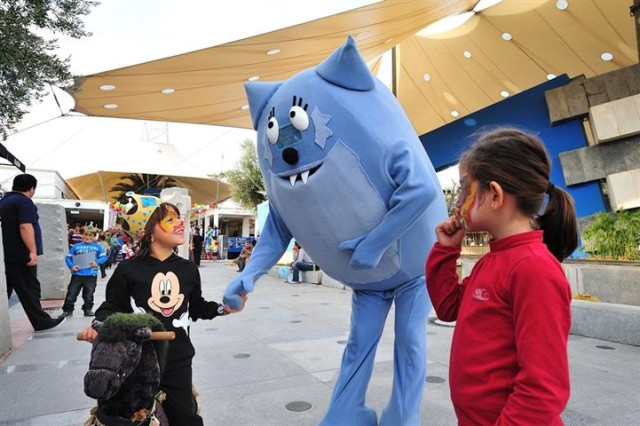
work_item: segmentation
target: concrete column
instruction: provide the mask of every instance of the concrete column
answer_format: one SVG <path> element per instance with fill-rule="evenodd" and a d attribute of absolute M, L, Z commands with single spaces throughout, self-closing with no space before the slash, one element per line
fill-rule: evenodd
<path fill-rule="evenodd" d="M 241 235 L 247 237 L 250 235 L 250 222 L 251 218 L 247 217 L 244 217 L 242 221 L 242 231 Z"/>
<path fill-rule="evenodd" d="M 2 236 L 0 232 L 0 253 L 2 256 L 3 261 L 0 262 L 0 358 L 10 351 L 12 344 L 10 322 L 8 308 L 8 301 L 6 296 L 7 292 L 6 285 L 6 278 L 4 264 L 4 255 L 2 243 Z"/>
<path fill-rule="evenodd" d="M 165 188 L 160 192 L 160 197 L 163 202 L 168 202 L 175 205 L 180 210 L 181 218 L 185 224 L 185 243 L 178 247 L 178 255 L 185 259 L 189 259 L 189 214 L 191 206 L 191 197 L 190 197 L 187 189 L 183 188 Z"/>
<path fill-rule="evenodd" d="M 68 232 L 66 220 L 65 210 L 63 206 L 52 204 L 44 204 L 36 203 L 38 210 L 40 227 L 42 231 L 42 235 L 44 254 L 38 258 L 38 279 L 41 285 L 42 295 L 42 300 L 53 299 L 64 299 L 70 278 L 71 274 L 64 260 L 69 250 L 68 239 Z"/>

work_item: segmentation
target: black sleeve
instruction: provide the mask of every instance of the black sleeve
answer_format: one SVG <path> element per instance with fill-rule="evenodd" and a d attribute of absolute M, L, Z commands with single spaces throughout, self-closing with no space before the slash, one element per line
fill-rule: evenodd
<path fill-rule="evenodd" d="M 201 281 L 199 271 L 194 264 L 194 286 L 189 296 L 189 316 L 194 322 L 198 319 L 212 319 L 217 316 L 224 315 L 224 307 L 223 305 L 213 301 L 206 301 L 202 296 Z"/>
<path fill-rule="evenodd" d="M 110 315 L 117 312 L 131 313 L 133 312 L 130 301 L 130 293 L 127 277 L 128 262 L 120 262 L 107 283 L 105 295 L 105 300 L 95 313 L 95 321 L 104 321 Z"/>

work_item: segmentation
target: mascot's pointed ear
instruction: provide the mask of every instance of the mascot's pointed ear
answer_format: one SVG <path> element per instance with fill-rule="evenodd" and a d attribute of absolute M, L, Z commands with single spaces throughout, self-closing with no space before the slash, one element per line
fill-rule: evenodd
<path fill-rule="evenodd" d="M 257 130 L 258 122 L 261 115 L 268 101 L 283 82 L 249 82 L 244 85 L 249 104 L 254 130 Z"/>
<path fill-rule="evenodd" d="M 321 63 L 317 66 L 316 71 L 323 79 L 335 85 L 352 90 L 365 91 L 372 90 L 375 86 L 374 78 L 363 59 L 359 53 L 354 39 L 349 35 L 346 42 L 335 51 Z"/>

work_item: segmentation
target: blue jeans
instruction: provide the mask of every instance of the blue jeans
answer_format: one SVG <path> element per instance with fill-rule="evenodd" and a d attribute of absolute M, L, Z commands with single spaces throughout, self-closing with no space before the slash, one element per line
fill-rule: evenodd
<path fill-rule="evenodd" d="M 84 276 L 72 275 L 67 291 L 67 293 L 64 304 L 62 308 L 63 312 L 73 312 L 75 303 L 82 289 L 82 297 L 84 302 L 82 306 L 83 311 L 91 310 L 94 303 L 94 294 L 97 282 L 97 276 Z"/>
<path fill-rule="evenodd" d="M 298 282 L 300 281 L 299 276 L 299 272 L 300 270 L 307 271 L 313 270 L 315 265 L 312 263 L 305 262 L 301 261 L 297 261 L 292 264 L 293 274 L 292 282 Z"/>

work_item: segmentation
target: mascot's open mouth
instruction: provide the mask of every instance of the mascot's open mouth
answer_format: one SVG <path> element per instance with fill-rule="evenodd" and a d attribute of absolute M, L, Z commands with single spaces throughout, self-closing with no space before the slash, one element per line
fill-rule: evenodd
<path fill-rule="evenodd" d="M 320 165 L 315 166 L 308 170 L 287 176 L 281 176 L 282 179 L 288 179 L 293 187 L 295 186 L 295 182 L 301 179 L 303 183 L 306 184 L 309 177 L 315 173 L 321 166 L 323 164 L 318 164 Z"/>

